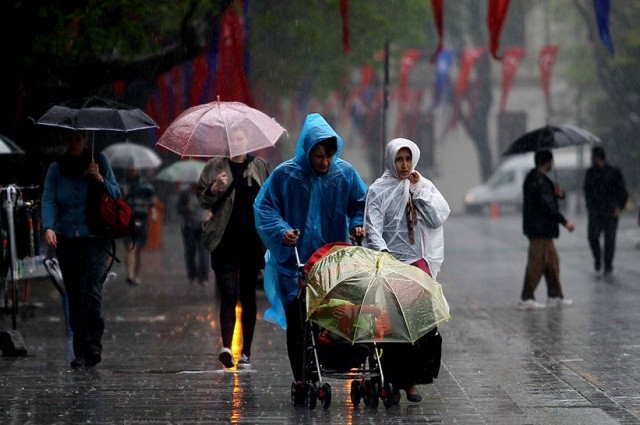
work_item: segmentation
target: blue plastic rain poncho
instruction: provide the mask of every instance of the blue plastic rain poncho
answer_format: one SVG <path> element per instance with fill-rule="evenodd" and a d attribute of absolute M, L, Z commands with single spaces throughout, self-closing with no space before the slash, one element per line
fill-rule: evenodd
<path fill-rule="evenodd" d="M 343 140 L 320 114 L 314 113 L 307 116 L 298 140 L 294 158 L 286 161 L 276 167 L 261 189 L 254 203 L 256 228 L 267 249 L 264 279 L 265 292 L 272 306 L 265 314 L 265 319 L 285 326 L 283 306 L 287 306 L 298 294 L 296 258 L 293 248 L 282 243 L 283 236 L 286 230 L 299 229 L 300 235 L 297 246 L 301 263 L 306 262 L 316 249 L 329 242 L 348 241 L 349 232 L 355 227 L 363 225 L 366 186 L 353 167 L 339 157 L 343 147 Z M 317 143 L 328 138 L 336 138 L 337 150 L 328 171 L 320 176 L 314 171 L 309 160 L 309 153 Z"/>
<path fill-rule="evenodd" d="M 420 157 L 420 151 L 416 144 L 408 139 L 399 138 L 393 140 L 387 145 L 385 155 L 385 172 L 370 187 L 367 195 L 365 213 L 366 246 L 379 251 L 387 250 L 400 261 L 410 264 L 423 258 L 427 263 L 435 279 L 444 258 L 444 239 L 442 226 L 450 213 L 449 204 L 431 181 L 423 177 L 415 184 L 411 184 L 409 179 L 399 179 L 396 169 L 395 160 L 399 150 L 408 147 L 412 153 L 412 166 L 414 171 Z M 412 244 L 410 239 L 407 215 L 407 207 L 410 197 L 417 211 L 417 220 Z"/>

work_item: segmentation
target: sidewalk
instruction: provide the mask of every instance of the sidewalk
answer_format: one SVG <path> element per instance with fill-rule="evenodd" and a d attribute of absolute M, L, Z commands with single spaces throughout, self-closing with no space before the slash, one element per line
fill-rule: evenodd
<path fill-rule="evenodd" d="M 577 218 L 578 230 L 569 236 L 565 231 L 557 243 L 561 258 L 561 275 L 566 295 L 576 302 L 571 308 L 523 312 L 516 310 L 526 258 L 526 241 L 519 231 L 520 217 L 503 217 L 499 220 L 463 216 L 450 218 L 446 228 L 447 253 L 440 279 L 451 308 L 452 320 L 440 327 L 443 338 L 443 361 L 439 377 L 433 385 L 421 386 L 422 403 L 408 403 L 404 395 L 399 406 L 388 408 L 351 407 L 348 380 L 329 380 L 333 395 L 330 409 L 293 408 L 290 398 L 291 376 L 286 352 L 284 331 L 260 319 L 267 305 L 263 293 L 259 294 L 259 316 L 253 348 L 252 371 L 224 371 L 216 358 L 220 348 L 216 293 L 212 278 L 208 288 L 188 284 L 182 258 L 182 246 L 178 225 L 165 225 L 161 250 L 143 252 L 143 284 L 137 288 L 125 285 L 122 263 L 113 267 L 119 276 L 104 289 L 106 328 L 102 363 L 94 369 L 71 370 L 64 317 L 59 294 L 48 279 L 31 281 L 31 299 L 40 304 L 26 320 L 18 319 L 17 328 L 28 347 L 27 357 L 0 357 L 0 424 L 132 424 L 259 423 L 263 424 L 324 423 L 388 423 L 595 424 L 638 423 L 640 419 L 640 295 L 640 252 L 634 248 L 637 224 L 627 219 L 620 225 L 615 280 L 608 282 L 597 279 L 591 270 L 584 219 Z M 10 316 L 1 314 L 0 329 L 11 328 Z M 546 299 L 543 281 L 535 294 L 543 303 Z"/>

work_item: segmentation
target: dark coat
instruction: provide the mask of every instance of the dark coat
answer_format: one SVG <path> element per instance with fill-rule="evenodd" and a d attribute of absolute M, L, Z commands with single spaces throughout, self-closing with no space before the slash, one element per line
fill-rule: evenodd
<path fill-rule="evenodd" d="M 545 174 L 534 168 L 527 175 L 523 184 L 523 233 L 530 239 L 550 239 L 559 237 L 559 224 L 566 224 L 567 220 L 559 211 L 558 202 L 555 192 L 555 188 L 554 184 Z"/>
<path fill-rule="evenodd" d="M 628 194 L 622 174 L 618 168 L 606 164 L 603 168 L 592 166 L 587 170 L 583 186 L 587 208 L 590 214 L 599 214 L 613 217 L 613 212 L 615 208 L 624 209 L 628 198 Z"/>

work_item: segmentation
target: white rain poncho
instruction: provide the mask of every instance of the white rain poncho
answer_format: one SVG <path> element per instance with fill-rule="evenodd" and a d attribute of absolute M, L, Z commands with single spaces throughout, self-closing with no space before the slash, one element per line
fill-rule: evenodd
<path fill-rule="evenodd" d="M 408 139 L 398 138 L 393 140 L 387 145 L 385 155 L 385 172 L 370 187 L 367 195 L 365 210 L 366 246 L 379 251 L 387 250 L 402 262 L 411 263 L 423 259 L 427 262 L 435 279 L 444 258 L 444 243 L 443 224 L 450 214 L 449 204 L 431 181 L 422 176 L 417 184 L 411 184 L 409 179 L 399 179 L 395 165 L 395 159 L 400 148 L 409 148 L 412 153 L 412 166 L 414 171 L 420 157 L 420 151 L 416 144 Z M 414 230 L 414 244 L 410 239 L 407 215 L 407 206 L 411 196 L 417 211 L 417 223 Z"/>

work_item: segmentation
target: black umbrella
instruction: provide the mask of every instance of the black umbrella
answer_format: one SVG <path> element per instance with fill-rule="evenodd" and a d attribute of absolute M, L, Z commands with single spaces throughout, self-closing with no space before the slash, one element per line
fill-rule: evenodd
<path fill-rule="evenodd" d="M 96 96 L 92 96 L 84 98 L 73 100 L 51 107 L 36 123 L 41 125 L 86 131 L 102 131 L 129 132 L 140 130 L 159 128 L 154 120 L 141 110 L 132 106 Z"/>
<path fill-rule="evenodd" d="M 552 149 L 581 145 L 592 145 L 601 142 L 598 137 L 586 130 L 574 126 L 568 125 L 552 126 L 548 125 L 526 133 L 513 142 L 503 153 L 503 155 L 508 155 Z"/>

